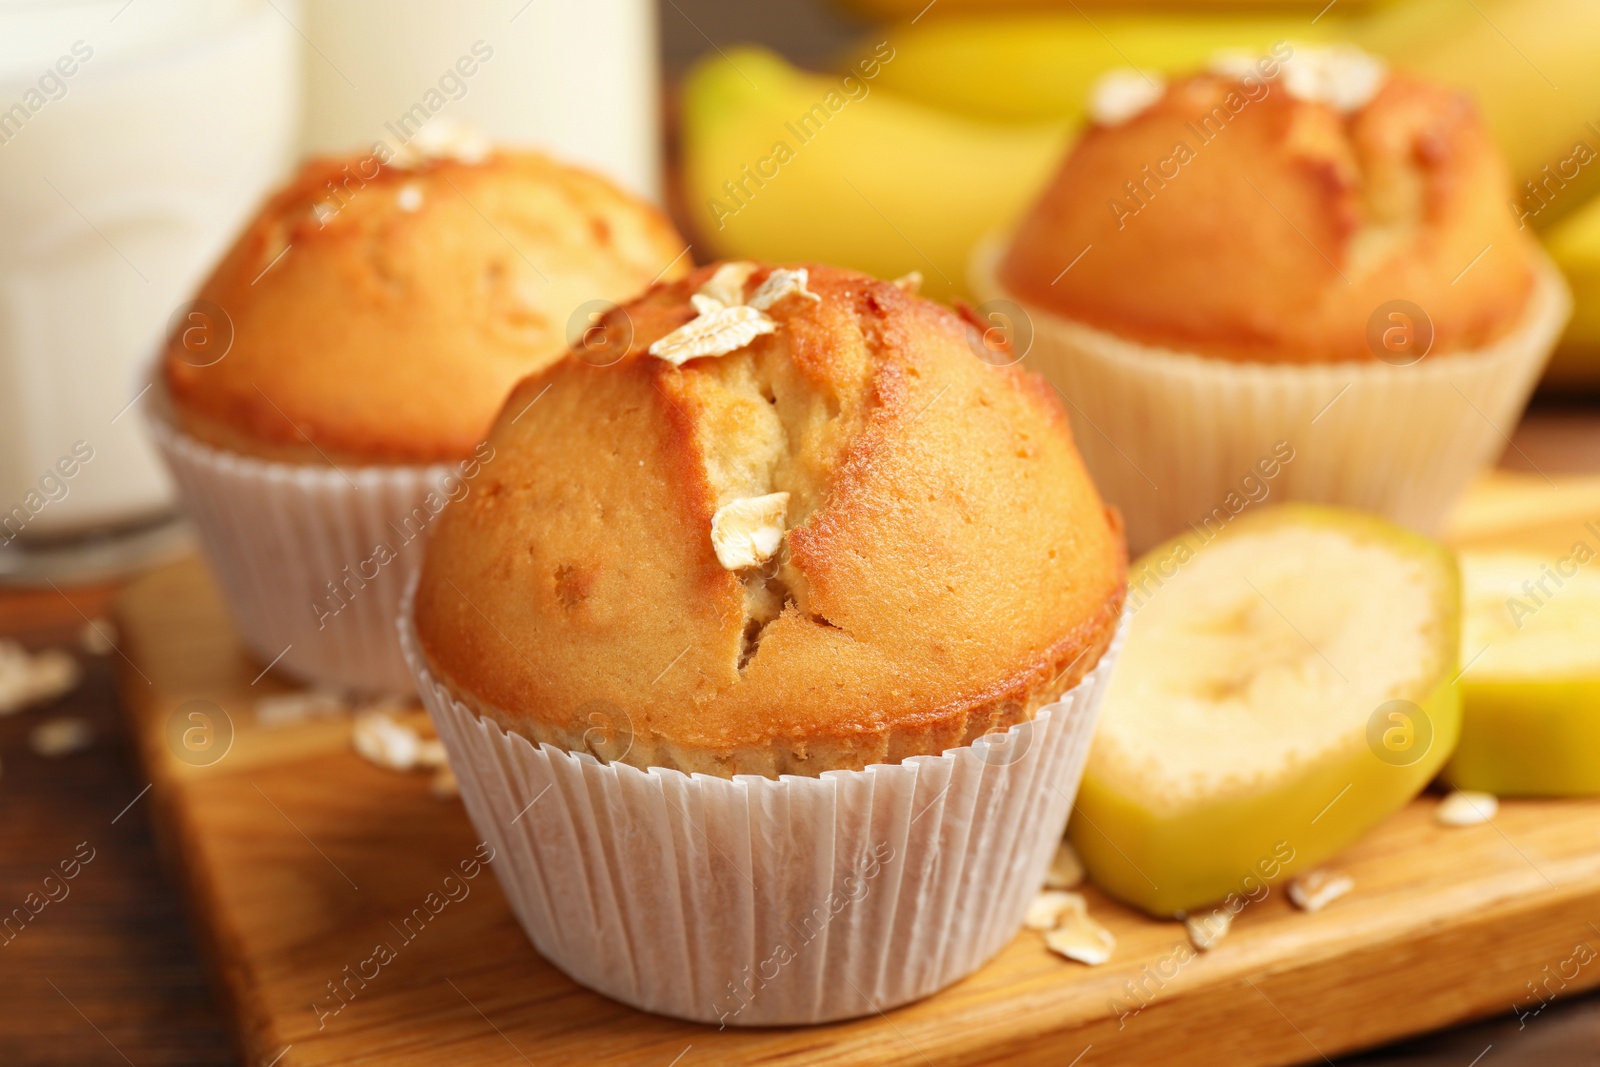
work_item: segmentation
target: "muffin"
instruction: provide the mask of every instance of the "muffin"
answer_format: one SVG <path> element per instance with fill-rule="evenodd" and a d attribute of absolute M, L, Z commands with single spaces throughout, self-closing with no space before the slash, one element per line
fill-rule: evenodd
<path fill-rule="evenodd" d="M 1104 507 L 1073 446 L 1068 419 L 1054 393 L 1030 372 L 991 365 L 970 322 L 895 285 L 839 269 L 726 263 L 658 287 L 616 312 L 633 344 L 604 368 L 572 356 L 517 386 L 488 439 L 497 457 L 469 496 L 442 517 L 425 553 L 406 636 L 420 690 L 439 724 L 476 825 L 506 859 L 496 865 L 519 917 L 541 952 L 581 983 L 651 1011 L 731 1025 L 813 1022 L 868 1013 L 927 994 L 976 968 L 1014 934 L 1066 820 L 1122 611 L 1127 557 L 1116 514 Z M 825 939 L 802 933 L 813 908 L 836 897 Z"/>
<path fill-rule="evenodd" d="M 1020 304 L 1035 329 L 1031 359 L 1084 414 L 1077 433 L 1089 468 L 1126 517 L 1131 545 L 1140 550 L 1190 527 L 1217 530 L 1258 496 L 1363 506 L 1430 533 L 1476 470 L 1494 458 L 1523 406 L 1570 309 L 1562 278 L 1508 210 L 1510 174 L 1477 110 L 1463 95 L 1388 69 L 1352 47 L 1295 50 L 1284 44 L 1260 60 L 1221 57 L 1214 70 L 1164 86 L 1154 76 L 1109 78 L 1099 89 L 1092 124 L 1011 238 L 989 241 L 974 254 L 973 284 L 981 297 Z"/>
<path fill-rule="evenodd" d="M 467 495 L 494 453 L 479 444 L 513 384 L 564 354 L 570 332 L 586 332 L 593 311 L 687 270 L 684 243 L 658 211 L 600 178 L 533 153 L 494 149 L 472 138 L 435 139 L 402 152 L 309 161 L 254 217 L 173 324 L 158 370 L 153 426 L 245 643 L 255 655 L 307 680 L 353 689 L 410 692 L 412 682 L 394 638 L 393 619 L 424 535 L 446 503 Z"/>

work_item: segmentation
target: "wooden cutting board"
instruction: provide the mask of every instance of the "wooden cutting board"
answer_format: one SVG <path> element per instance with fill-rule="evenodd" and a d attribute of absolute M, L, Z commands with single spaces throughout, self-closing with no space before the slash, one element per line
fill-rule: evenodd
<path fill-rule="evenodd" d="M 152 573 L 128 588 L 120 602 L 123 696 L 135 727 L 165 849 L 182 879 L 246 1064 L 507 1064 L 688 1066 L 729 1063 L 858 1065 L 1079 1064 L 1286 1064 L 1313 1061 L 1474 1017 L 1537 1008 L 1534 989 L 1571 993 L 1600 984 L 1600 961 L 1577 965 L 1600 946 L 1600 801 L 1506 801 L 1492 824 L 1447 830 L 1432 820 L 1437 795 L 1424 795 L 1336 861 L 1356 881 L 1353 893 L 1317 914 L 1298 913 L 1276 892 L 1244 910 L 1218 948 L 1178 965 L 1187 941 L 1182 924 L 1149 920 L 1088 890 L 1091 911 L 1117 935 L 1114 960 L 1093 970 L 1047 953 L 1038 935 L 1024 932 L 987 967 L 939 995 L 884 1015 L 810 1029 L 719 1030 L 639 1013 L 577 986 L 534 953 L 487 871 L 467 883 L 467 896 L 440 905 L 442 880 L 472 858 L 478 841 L 459 801 L 432 796 L 427 774 L 383 771 L 353 754 L 348 719 L 330 718 L 268 728 L 256 721 L 256 700 L 289 687 L 240 650 L 204 567 L 192 559 Z M 1450 539 L 1463 547 L 1520 546 L 1564 555 L 1600 512 L 1600 479 L 1497 475 L 1477 487 L 1458 513 Z M 204 767 L 178 759 L 169 733 L 195 724 L 179 709 L 196 699 L 221 707 L 233 731 L 225 756 Z M 381 941 L 395 954 L 369 981 L 350 977 Z"/>

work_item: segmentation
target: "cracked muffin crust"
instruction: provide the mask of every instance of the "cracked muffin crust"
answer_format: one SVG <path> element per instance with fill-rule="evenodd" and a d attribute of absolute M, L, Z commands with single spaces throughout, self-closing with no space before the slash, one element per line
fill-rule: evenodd
<path fill-rule="evenodd" d="M 1125 592 L 1126 553 L 1118 518 L 1103 505 L 1076 454 L 1064 408 L 1046 383 L 1018 367 L 997 368 L 975 357 L 968 324 L 950 310 L 859 273 L 817 266 L 791 271 L 723 265 L 656 288 L 613 314 L 632 326 L 626 355 L 602 368 L 571 356 L 519 384 L 488 438 L 495 452 L 466 497 L 444 511 L 427 551 L 413 610 L 421 648 L 432 672 L 472 709 L 533 740 L 635 764 L 717 774 L 812 774 L 935 753 L 1029 718 L 1092 669 L 1112 638 Z M 727 319 L 751 322 L 763 291 L 781 294 L 761 312 L 772 327 L 725 353 L 674 360 L 682 339 Z M 750 538 L 731 554 L 713 542 L 713 526 L 733 523 Z M 777 522 L 780 537 L 757 536 Z"/>
<path fill-rule="evenodd" d="M 659 210 L 595 175 L 527 151 L 491 150 L 485 145 L 470 153 L 453 152 L 381 162 L 376 156 L 312 159 L 260 209 L 195 296 L 225 311 L 234 332 L 230 351 L 208 366 L 185 350 L 183 323 L 168 340 L 163 376 L 179 426 L 196 438 L 229 451 L 290 463 L 419 464 L 464 459 L 485 433 L 515 382 L 562 356 L 573 312 L 589 301 L 629 299 L 659 277 L 676 278 L 688 270 L 685 244 Z"/>
<path fill-rule="evenodd" d="M 1052 183 L 1020 225 L 997 271 L 1005 288 L 1037 307 L 1137 343 L 1241 362 L 1309 363 L 1376 360 L 1367 332 L 1373 311 L 1389 301 L 1408 300 L 1424 309 L 1435 329 L 1430 358 L 1484 348 L 1523 323 L 1535 285 L 1537 246 L 1508 210 L 1511 175 L 1485 124 L 1468 96 L 1403 74 L 1389 74 L 1365 102 L 1305 99 L 1285 75 L 1263 79 L 1208 72 L 1176 82 L 1122 122 L 1090 128 L 1065 159 Z"/>

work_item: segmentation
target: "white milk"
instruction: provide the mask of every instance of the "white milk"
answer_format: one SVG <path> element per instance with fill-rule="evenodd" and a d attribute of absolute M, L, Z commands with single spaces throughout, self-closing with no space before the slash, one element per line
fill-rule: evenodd
<path fill-rule="evenodd" d="M 380 138 L 395 147 L 413 131 L 400 121 L 408 113 L 415 123 L 446 115 L 475 126 L 495 140 L 540 147 L 568 161 L 587 165 L 646 197 L 659 198 L 658 75 L 654 0 L 309 0 L 302 28 L 311 44 L 305 51 L 307 97 L 303 146 L 310 152 L 333 152 L 370 147 Z"/>
<path fill-rule="evenodd" d="M 300 38 L 285 16 L 300 17 L 291 0 L 202 0 L 0 0 L 0 541 L 32 542 L 141 521 L 171 508 L 171 485 L 149 445 L 133 401 L 171 314 L 184 302 L 269 187 L 281 179 L 295 147 Z"/>

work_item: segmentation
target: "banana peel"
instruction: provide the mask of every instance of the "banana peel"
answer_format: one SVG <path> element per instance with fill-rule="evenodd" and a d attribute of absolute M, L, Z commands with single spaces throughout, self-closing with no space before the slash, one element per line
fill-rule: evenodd
<path fill-rule="evenodd" d="M 1487 792 L 1499 796 L 1565 796 L 1600 795 L 1600 678 L 1555 680 L 1472 680 L 1465 683 L 1462 740 L 1444 776 L 1455 788 Z"/>
<path fill-rule="evenodd" d="M 868 79 L 859 67 L 847 78 L 802 73 L 765 49 L 746 47 L 707 57 L 688 74 L 682 90 L 682 125 L 686 207 L 699 234 L 719 257 L 780 261 L 826 261 L 889 278 L 919 270 L 927 294 L 944 299 L 963 292 L 967 253 L 981 235 L 1014 219 L 1028 206 L 1068 146 L 1072 123 L 1002 124 L 975 121 L 896 96 L 881 87 L 883 75 L 899 58 L 894 47 L 877 56 L 878 74 Z"/>
<path fill-rule="evenodd" d="M 1193 531 L 1146 554 L 1130 571 L 1130 609 L 1135 612 L 1083 778 L 1068 833 L 1093 880 L 1112 895 L 1159 916 L 1176 915 L 1236 894 L 1255 899 L 1276 881 L 1324 862 L 1419 793 L 1444 765 L 1461 731 L 1461 694 L 1455 680 L 1459 635 L 1459 581 L 1453 556 L 1445 548 L 1376 517 L 1336 508 L 1295 504 L 1245 513 L 1207 541 Z"/>
<path fill-rule="evenodd" d="M 1444 774 L 1455 787 L 1513 796 L 1600 795 L 1600 524 L 1592 524 L 1566 555 L 1552 559 L 1525 553 L 1463 553 L 1462 560 L 1465 606 L 1462 655 L 1469 665 L 1463 675 L 1464 709 L 1461 739 Z"/>
<path fill-rule="evenodd" d="M 1327 0 L 1082 0 L 1073 6 L 1096 18 L 1116 12 L 1206 12 L 1226 16 L 1242 10 L 1288 12 L 1304 21 L 1312 19 L 1328 6 Z M 1000 15 L 1022 11 L 1046 10 L 1059 11 L 1064 5 L 1062 0 L 939 0 L 938 8 L 947 13 Z M 933 7 L 927 0 L 835 0 L 840 6 L 872 18 L 904 20 L 916 19 Z M 1395 0 L 1341 0 L 1339 6 L 1355 10 L 1365 10 L 1380 7 Z"/>
<path fill-rule="evenodd" d="M 1107 70 L 1128 65 L 1175 75 L 1204 67 L 1219 50 L 1242 49 L 1264 53 L 1277 41 L 1316 41 L 1338 36 L 1347 22 L 1337 8 L 1314 23 L 1299 14 L 1143 13 L 1107 12 L 1090 16 L 1074 11 L 977 15 L 943 14 L 888 33 L 897 57 L 879 76 L 883 87 L 923 102 L 986 120 L 1025 121 L 1084 117 L 1091 85 Z"/>
<path fill-rule="evenodd" d="M 1402 768 L 1375 763 L 1367 751 L 1351 749 L 1343 759 L 1315 768 L 1298 780 L 1244 799 L 1219 802 L 1170 817 L 1151 812 L 1132 797 L 1086 774 L 1068 834 L 1095 883 L 1112 895 L 1159 917 L 1174 916 L 1223 899 L 1231 893 L 1249 897 L 1337 854 L 1420 793 L 1438 770 L 1460 727 L 1462 699 L 1459 687 L 1441 683 L 1419 703 L 1435 727 L 1436 753 L 1419 766 Z M 1317 818 L 1331 802 L 1335 808 Z"/>
<path fill-rule="evenodd" d="M 1545 381 L 1556 386 L 1580 387 L 1600 385 L 1600 198 L 1596 198 L 1554 227 L 1545 237 L 1546 247 L 1568 280 L 1574 295 L 1573 316 L 1545 374 Z"/>

